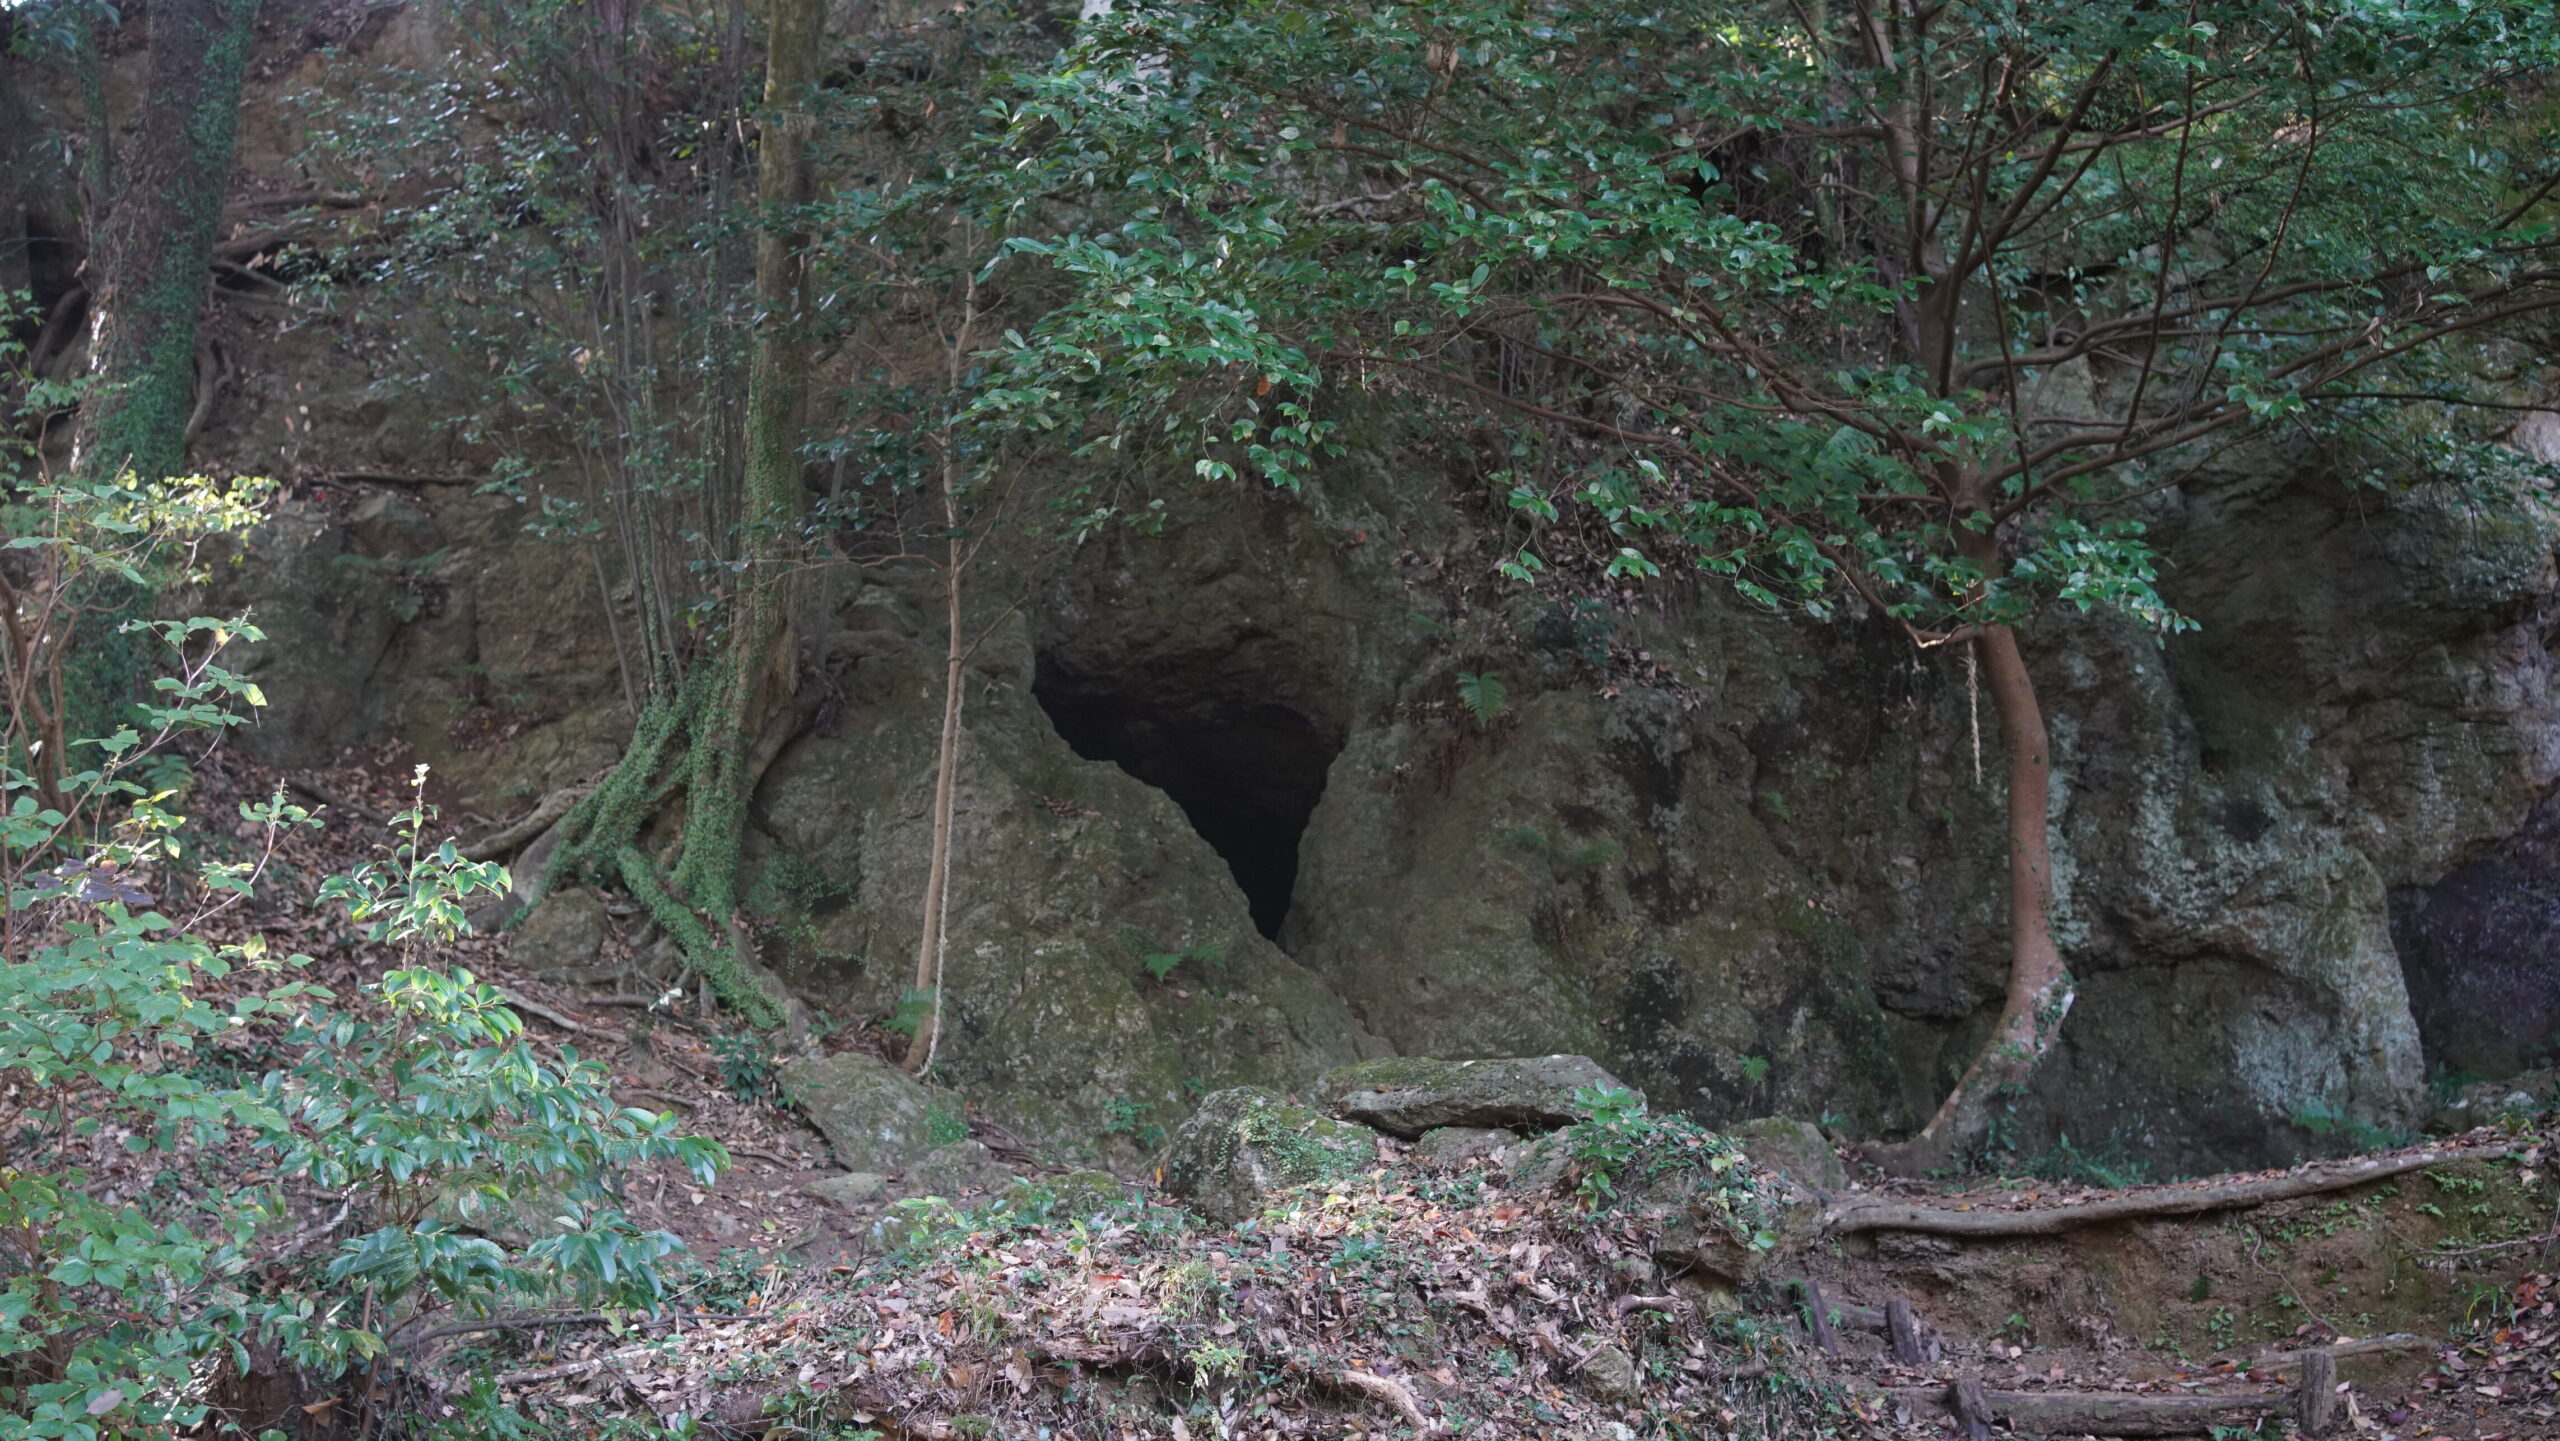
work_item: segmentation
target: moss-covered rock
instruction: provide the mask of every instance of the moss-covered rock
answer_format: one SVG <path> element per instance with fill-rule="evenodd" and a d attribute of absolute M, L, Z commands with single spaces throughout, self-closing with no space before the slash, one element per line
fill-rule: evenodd
<path fill-rule="evenodd" d="M 1809 1122 L 1783 1117 L 1766 1117 L 1745 1121 L 1726 1128 L 1726 1133 L 1739 1143 L 1754 1163 L 1783 1175 L 1818 1195 L 1845 1191 L 1848 1179 L 1845 1164 L 1823 1133 Z"/>
<path fill-rule="evenodd" d="M 1568 1125 L 1590 1113 L 1576 1095 L 1593 1089 L 1628 1090 L 1590 1057 L 1574 1055 L 1543 1056 L 1452 1061 L 1419 1057 L 1387 1058 L 1357 1063 L 1328 1072 L 1318 1084 L 1317 1094 L 1331 1114 L 1407 1140 L 1442 1127 L 1501 1127 L 1536 1130 Z"/>
<path fill-rule="evenodd" d="M 963 1139 L 938 1147 L 918 1160 L 901 1182 L 907 1194 L 958 1197 L 984 1192 L 1011 1179 L 1011 1174 L 984 1144 L 972 1139 Z"/>
<path fill-rule="evenodd" d="M 509 932 L 511 960 L 531 973 L 592 964 L 605 943 L 609 923 L 602 903 L 584 887 L 569 887 L 551 892 Z"/>
<path fill-rule="evenodd" d="M 1504 1128 L 1442 1127 L 1425 1132 L 1415 1143 L 1409 1158 L 1414 1164 L 1435 1169 L 1458 1169 L 1480 1159 L 1492 1158 L 1519 1139 L 1515 1133 Z"/>
<path fill-rule="evenodd" d="M 1375 1142 L 1366 1130 L 1331 1119 L 1261 1088 L 1239 1087 L 1211 1094 L 1174 1137 L 1163 1156 L 1160 1173 L 1164 1190 L 1213 1220 L 1231 1225 L 1259 1214 L 1267 1197 L 1290 1187 L 1343 1179 L 1375 1164 Z"/>
<path fill-rule="evenodd" d="M 913 1167 L 939 1148 L 966 1139 L 966 1123 L 956 1098 L 928 1087 L 877 1058 L 850 1052 L 821 1058 L 799 1058 L 786 1062 L 778 1072 L 783 1093 L 823 1133 L 838 1164 L 852 1172 L 892 1172 Z"/>

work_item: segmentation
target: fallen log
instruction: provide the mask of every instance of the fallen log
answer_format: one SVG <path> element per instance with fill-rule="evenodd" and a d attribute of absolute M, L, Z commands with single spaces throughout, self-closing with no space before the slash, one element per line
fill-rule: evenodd
<path fill-rule="evenodd" d="M 1809 1328 L 1817 1346 L 1824 1355 L 1835 1356 L 1839 1355 L 1839 1343 L 1832 1322 L 1833 1308 L 1827 1304 L 1819 1285 L 1809 1277 L 1796 1283 L 1806 1306 Z"/>
<path fill-rule="evenodd" d="M 1878 1201 L 1856 1201 L 1830 1211 L 1824 1219 L 1824 1231 L 1832 1236 L 1886 1230 L 1956 1237 L 1991 1238 L 2060 1235 L 2079 1228 L 2117 1221 L 2183 1216 L 2250 1207 L 2356 1187 L 2433 1166 L 2506 1155 L 2505 1143 L 2488 1144 L 2319 1165 L 2281 1175 L 2207 1185 L 2155 1189 L 2091 1202 L 2016 1210 L 1969 1210 Z"/>
<path fill-rule="evenodd" d="M 2208 1435 L 2215 1427 L 2245 1427 L 2272 1416 L 2297 1414 L 2298 1391 L 2225 1394 L 2159 1395 L 2104 1392 L 2042 1391 L 2011 1392 L 1982 1390 L 1957 1405 L 1958 1385 L 1892 1388 L 1887 1394 L 1916 1414 L 1949 1418 L 1967 1430 L 1969 1418 L 1995 1421 L 2026 1435 L 2087 1435 L 2113 1437 Z"/>

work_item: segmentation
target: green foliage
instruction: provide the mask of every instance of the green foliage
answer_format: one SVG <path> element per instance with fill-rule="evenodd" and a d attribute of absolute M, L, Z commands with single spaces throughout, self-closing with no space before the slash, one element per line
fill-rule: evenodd
<path fill-rule="evenodd" d="M 2288 1118 L 2292 1124 L 2315 1136 L 2342 1138 L 2358 1151 L 2384 1150 L 2414 1143 L 2419 1138 L 2412 1134 L 2390 1130 L 2349 1114 L 2329 1102 L 2313 1099 L 2299 1104 Z"/>
<path fill-rule="evenodd" d="M 440 1313 L 559 1299 L 641 1305 L 661 1293 L 657 1266 L 679 1243 L 629 1226 L 611 1189 L 630 1166 L 669 1157 L 708 1177 L 724 1160 L 716 1144 L 677 1135 L 667 1118 L 615 1108 L 596 1064 L 542 1059 L 496 991 L 467 975 L 413 964 L 387 971 L 356 1010 L 293 974 L 309 963 L 250 940 L 215 941 L 205 925 L 256 887 L 285 832 L 317 821 L 279 795 L 240 807 L 239 824 L 258 844 L 247 860 L 200 859 L 169 793 L 140 781 L 178 736 L 226 730 L 264 696 L 218 660 L 254 627 L 199 617 L 132 626 L 171 658 L 135 725 L 77 746 L 94 763 L 50 778 L 57 805 L 12 753 L 0 775 L 6 965 L 0 965 L 0 1069 L 21 1126 L 0 1184 L 0 1221 L 13 1253 L 0 1287 L 0 1438 L 84 1441 L 184 1430 L 205 1420 L 208 1378 L 246 1370 L 250 1345 L 275 1345 L 289 1363 L 324 1376 L 383 1356 L 405 1331 Z M 385 856 L 321 886 L 369 940 L 417 959 L 461 932 L 464 899 L 505 885 L 504 872 L 427 841 L 423 802 L 401 815 Z M 183 484 L 151 495 L 104 486 L 54 492 L 13 544 L 108 567 L 142 567 L 232 498 Z M 516 1252 L 462 1228 L 480 1216 L 522 1217 L 538 1205 L 537 1237 Z M 150 1184 L 109 1186 L 91 1171 L 99 1147 L 120 1145 Z M 292 1197 L 326 1195 L 323 1215 L 298 1216 Z"/>
<path fill-rule="evenodd" d="M 1460 672 L 1456 680 L 1460 700 L 1480 728 L 1488 727 L 1504 712 L 1507 702 L 1507 689 L 1500 675 L 1492 672 Z"/>
<path fill-rule="evenodd" d="M 1146 0 L 1114 7 L 1066 58 L 991 104 L 989 133 L 953 182 L 1057 301 L 1006 339 L 975 407 L 990 424 L 1058 435 L 1087 455 L 1171 446 L 1211 479 L 1247 473 L 1293 488 L 1341 441 L 1334 396 L 1386 393 L 1415 424 L 1476 426 L 1517 543 L 1503 570 L 1526 583 L 1563 568 L 1594 588 L 1695 566 L 1760 604 L 1828 615 L 1858 604 L 1927 632 L 2019 623 L 2048 606 L 2111 610 L 2163 629 L 2186 624 L 2160 596 L 2139 502 L 2235 441 L 2281 433 L 2331 447 L 2345 470 L 2509 495 L 2531 472 L 2466 405 L 2524 400 L 2480 379 L 2513 322 L 2560 304 L 2545 164 L 2555 118 L 2535 87 L 2560 45 L 2547 0 L 2286 5 L 2230 0 L 2167 10 L 2081 0 L 2024 8 L 1983 0 L 1907 14 L 1871 0 L 1829 7 L 1691 0 L 1639 9 L 1590 1 L 1294 6 L 1267 0 Z M 1053 197 L 1113 196 L 1116 222 Z"/>
<path fill-rule="evenodd" d="M 2108 1189 L 2120 1189 L 2145 1184 L 2151 1179 L 2148 1164 L 2129 1155 L 2120 1142 L 2111 1141 L 2098 1147 L 2082 1147 L 2065 1134 L 2058 1137 L 2050 1149 L 2001 1169 L 2007 1172 L 2035 1177 L 2042 1180 L 2074 1183 Z"/>
<path fill-rule="evenodd" d="M 1143 1150 L 1153 1150 L 1163 1143 L 1166 1133 L 1162 1126 L 1147 1122 L 1145 1118 L 1151 1108 L 1145 1103 L 1125 1097 L 1114 1097 L 1104 1103 L 1105 1124 L 1102 1133 L 1107 1136 L 1125 1136 Z"/>
<path fill-rule="evenodd" d="M 1178 951 L 1151 951 L 1141 956 L 1141 963 L 1151 978 L 1160 983 L 1167 981 L 1174 971 L 1186 963 L 1196 965 L 1206 976 L 1223 964 L 1222 948 L 1214 941 L 1205 941 Z"/>
<path fill-rule="evenodd" d="M 749 1031 L 717 1034 L 709 1039 L 722 1084 L 735 1096 L 748 1102 L 769 1103 L 780 1098 L 778 1055 L 769 1035 Z"/>
<path fill-rule="evenodd" d="M 1754 1249 L 1765 1250 L 1776 1245 L 1762 1199 L 1754 1187 L 1747 1157 L 1738 1143 L 1680 1117 L 1654 1117 L 1637 1094 L 1616 1087 L 1578 1088 L 1573 1101 L 1586 1115 L 1543 1143 L 1562 1146 L 1570 1162 L 1578 1194 L 1586 1206 L 1597 1211 L 1620 1203 L 1636 1190 L 1676 1177 L 1699 1213 L 1724 1225 L 1736 1238 Z"/>

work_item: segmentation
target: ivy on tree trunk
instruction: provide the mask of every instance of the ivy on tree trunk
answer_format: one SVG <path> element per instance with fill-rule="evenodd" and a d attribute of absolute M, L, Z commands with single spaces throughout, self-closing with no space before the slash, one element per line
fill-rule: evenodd
<path fill-rule="evenodd" d="M 232 169 L 242 86 L 258 0 L 161 0 L 149 9 L 148 76 L 139 142 L 103 172 L 113 177 L 112 193 L 94 222 L 89 260 L 91 389 L 81 408 L 73 449 L 73 470 L 87 479 L 110 479 L 128 470 L 147 483 L 185 470 L 186 431 L 195 396 L 197 339 L 213 244 Z"/>

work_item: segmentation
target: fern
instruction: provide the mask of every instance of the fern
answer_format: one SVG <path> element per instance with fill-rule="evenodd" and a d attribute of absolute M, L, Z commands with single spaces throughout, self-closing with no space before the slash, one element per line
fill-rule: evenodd
<path fill-rule="evenodd" d="M 1149 952 L 1140 957 L 1141 963 L 1155 981 L 1164 983 L 1176 969 L 1186 962 L 1194 963 L 1205 975 L 1223 962 L 1221 949 L 1215 941 L 1199 943 L 1185 950 L 1170 952 Z"/>
<path fill-rule="evenodd" d="M 1461 701 L 1480 727 L 1487 727 L 1504 711 L 1508 692 L 1498 673 L 1489 672 L 1459 672 L 1457 686 Z"/>

